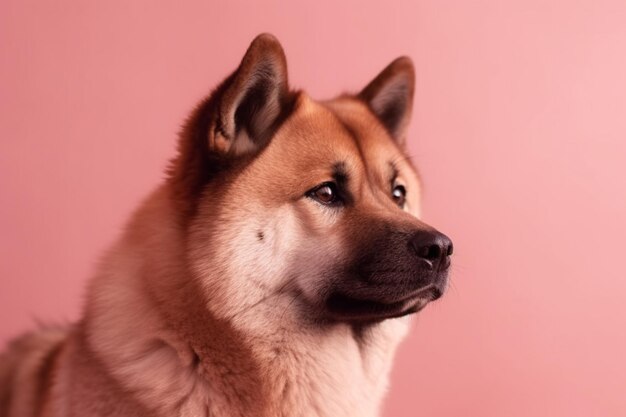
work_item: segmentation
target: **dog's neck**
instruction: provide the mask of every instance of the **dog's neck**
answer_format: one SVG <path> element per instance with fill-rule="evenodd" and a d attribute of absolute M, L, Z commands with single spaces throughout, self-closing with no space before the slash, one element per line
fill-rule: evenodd
<path fill-rule="evenodd" d="M 179 275 L 182 269 L 173 259 L 184 259 L 179 252 L 183 246 L 173 231 L 164 226 L 157 231 L 143 230 L 153 238 L 139 235 L 126 235 L 110 253 L 108 263 L 119 266 L 115 271 L 101 271 L 92 284 L 88 304 L 86 318 L 88 343 L 113 377 L 129 392 L 137 393 L 140 401 L 157 415 L 229 417 L 243 416 L 276 417 L 312 416 L 329 417 L 353 416 L 374 417 L 387 384 L 387 376 L 395 348 L 406 327 L 406 319 L 389 320 L 357 331 L 347 324 L 314 326 L 298 321 L 297 315 L 289 313 L 277 318 L 276 311 L 288 311 L 293 300 L 286 296 L 277 297 L 271 304 L 245 312 L 230 320 L 219 318 L 210 312 L 195 287 L 186 285 Z M 153 263 L 146 263 L 155 233 L 163 234 L 156 239 L 169 242 L 171 246 L 152 256 Z M 141 217 L 159 216 L 159 213 L 144 213 Z M 149 224 L 163 224 L 153 217 Z"/>
<path fill-rule="evenodd" d="M 201 328 L 208 332 L 189 340 L 186 336 L 161 326 L 158 310 L 127 293 L 128 298 L 117 305 L 101 306 L 110 312 L 99 319 L 113 322 L 92 322 L 89 329 L 90 345 L 115 379 L 129 392 L 137 393 L 142 404 L 159 415 L 230 417 L 246 416 L 273 417 L 307 417 L 376 416 L 387 384 L 387 376 L 397 341 L 388 335 L 398 333 L 397 327 L 405 324 L 397 321 L 383 322 L 356 335 L 349 325 L 336 325 L 315 331 L 302 329 L 298 331 L 272 328 L 269 316 L 265 317 L 268 327 L 263 331 L 243 335 L 227 323 L 207 320 Z"/>
<path fill-rule="evenodd" d="M 248 329 L 233 338 L 223 351 L 217 352 L 214 340 L 207 338 L 201 342 L 201 352 L 196 351 L 200 359 L 200 365 L 208 385 L 213 393 L 207 401 L 235 398 L 224 406 L 232 407 L 228 415 L 289 416 L 377 416 L 378 406 L 387 384 L 387 376 L 397 340 L 389 336 L 398 333 L 398 326 L 405 326 L 404 322 L 390 321 L 356 331 L 346 323 L 312 327 L 307 323 L 288 319 L 283 316 L 279 326 L 271 316 L 273 309 L 265 311 L 255 311 L 256 323 L 265 323 L 265 328 Z M 292 302 L 286 299 L 276 300 L 276 304 Z M 247 404 L 242 399 L 250 400 L 250 409 L 245 408 Z M 238 350 L 237 359 L 232 354 L 232 350 Z"/>

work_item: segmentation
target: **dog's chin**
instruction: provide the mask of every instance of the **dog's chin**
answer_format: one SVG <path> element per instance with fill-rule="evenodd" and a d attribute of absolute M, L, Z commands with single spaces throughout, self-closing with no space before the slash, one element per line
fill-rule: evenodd
<path fill-rule="evenodd" d="M 353 322 L 377 322 L 388 319 L 396 318 L 419 312 L 429 303 L 440 297 L 441 292 L 432 286 L 416 292 L 407 294 L 394 300 L 387 297 L 380 297 L 371 296 L 366 298 L 360 297 L 356 294 L 350 294 L 343 292 L 334 292 L 327 299 L 325 305 L 325 309 L 329 319 L 338 321 Z"/>

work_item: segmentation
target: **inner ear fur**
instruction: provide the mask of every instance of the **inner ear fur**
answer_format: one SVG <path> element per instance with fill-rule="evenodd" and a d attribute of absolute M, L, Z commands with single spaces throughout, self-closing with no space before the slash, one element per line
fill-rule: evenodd
<path fill-rule="evenodd" d="M 412 60 L 405 56 L 396 59 L 391 63 L 372 81 L 358 94 L 358 98 L 364 101 L 381 122 L 390 134 L 400 145 L 404 145 L 406 140 L 406 131 L 410 120 L 415 86 L 415 72 Z"/>
<path fill-rule="evenodd" d="M 238 68 L 229 78 L 218 100 L 216 118 L 208 133 L 208 146 L 211 151 L 232 156 L 252 152 L 265 145 L 276 129 L 277 125 L 289 102 L 289 92 L 286 57 L 278 39 L 269 34 L 261 34 L 255 38 L 249 47 Z"/>

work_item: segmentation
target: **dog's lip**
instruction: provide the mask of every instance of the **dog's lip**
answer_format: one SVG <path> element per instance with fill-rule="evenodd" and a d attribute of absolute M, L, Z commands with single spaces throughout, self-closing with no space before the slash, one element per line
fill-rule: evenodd
<path fill-rule="evenodd" d="M 327 300 L 327 307 L 328 311 L 333 318 L 351 321 L 375 321 L 399 317 L 415 313 L 420 311 L 430 302 L 438 298 L 439 292 L 434 286 L 429 285 L 407 294 L 392 301 L 369 298 L 364 298 L 357 295 L 347 294 L 343 292 L 336 292 L 330 295 Z"/>
<path fill-rule="evenodd" d="M 441 290 L 433 284 L 429 284 L 414 291 L 412 291 L 407 294 L 399 299 L 398 301 L 408 301 L 417 299 L 418 300 L 424 300 L 426 303 L 438 299 L 441 295 Z"/>

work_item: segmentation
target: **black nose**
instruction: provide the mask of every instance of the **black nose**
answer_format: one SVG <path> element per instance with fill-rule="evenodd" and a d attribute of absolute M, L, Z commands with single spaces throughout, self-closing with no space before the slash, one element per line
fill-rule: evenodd
<path fill-rule="evenodd" d="M 450 265 L 450 256 L 453 252 L 453 246 L 451 240 L 443 234 L 437 231 L 420 231 L 415 233 L 411 239 L 410 243 L 416 254 L 419 258 L 427 261 L 433 268 L 442 270 L 447 269 Z"/>

